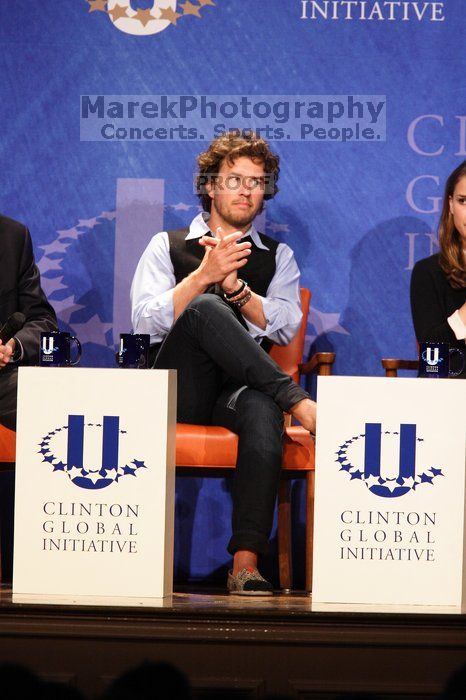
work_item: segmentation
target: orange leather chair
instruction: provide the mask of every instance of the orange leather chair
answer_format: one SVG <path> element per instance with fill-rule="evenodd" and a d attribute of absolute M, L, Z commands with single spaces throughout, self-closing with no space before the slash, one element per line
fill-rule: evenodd
<path fill-rule="evenodd" d="M 13 431 L 1 425 L 0 426 L 0 464 L 4 465 L 14 463 L 16 455 L 16 433 Z"/>
<path fill-rule="evenodd" d="M 0 472 L 9 471 L 13 469 L 16 456 L 16 433 L 13 431 L 1 425 L 0 426 Z M 0 538 L 2 541 L 2 545 L 1 550 L 8 549 L 11 547 L 10 537 L 12 536 L 7 525 L 0 533 Z M 0 582 L 3 576 L 1 551 L 0 552 Z M 6 514 L 6 521 L 10 522 L 10 514 Z M 8 505 L 8 511 L 11 509 Z M 2 546 L 6 544 L 6 548 Z"/>
<path fill-rule="evenodd" d="M 294 478 L 305 478 L 307 487 L 306 504 L 306 551 L 305 555 L 306 569 L 305 586 L 307 591 L 311 590 L 313 536 L 315 445 L 308 432 L 299 426 L 291 426 L 289 419 L 284 440 L 282 475 L 278 496 L 278 535 L 279 575 L 280 585 L 283 590 L 290 590 L 292 586 L 292 550 L 290 480 Z M 187 424 L 178 424 L 176 435 L 176 462 L 178 474 L 182 476 L 221 476 L 234 469 L 236 464 L 238 437 L 228 429 L 216 426 L 203 426 Z M 300 375 L 316 371 L 321 375 L 330 375 L 335 357 L 335 353 L 317 353 L 307 363 L 301 364 L 311 295 L 308 289 L 301 289 L 301 301 L 303 317 L 299 331 L 288 346 L 274 346 L 271 351 L 271 357 L 298 382 Z"/>

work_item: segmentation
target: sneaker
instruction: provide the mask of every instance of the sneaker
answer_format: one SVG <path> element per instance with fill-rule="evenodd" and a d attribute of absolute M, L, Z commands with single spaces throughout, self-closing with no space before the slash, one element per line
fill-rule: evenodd
<path fill-rule="evenodd" d="M 262 577 L 257 568 L 249 567 L 244 567 L 235 577 L 231 570 L 228 574 L 227 586 L 229 594 L 248 596 L 272 596 L 273 592 L 272 585 Z"/>

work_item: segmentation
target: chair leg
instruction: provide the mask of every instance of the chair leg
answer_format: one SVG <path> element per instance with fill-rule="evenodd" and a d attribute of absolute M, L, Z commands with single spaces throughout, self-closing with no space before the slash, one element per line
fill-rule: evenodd
<path fill-rule="evenodd" d="M 306 481 L 307 488 L 306 493 L 306 546 L 305 559 L 306 563 L 305 574 L 305 587 L 307 592 L 310 593 L 312 588 L 313 549 L 314 517 L 314 500 L 315 474 L 314 470 L 307 472 Z"/>
<path fill-rule="evenodd" d="M 278 549 L 279 571 L 279 581 L 281 589 L 288 592 L 292 589 L 292 549 L 291 526 L 291 486 L 290 481 L 282 478 L 280 481 L 278 493 Z"/>

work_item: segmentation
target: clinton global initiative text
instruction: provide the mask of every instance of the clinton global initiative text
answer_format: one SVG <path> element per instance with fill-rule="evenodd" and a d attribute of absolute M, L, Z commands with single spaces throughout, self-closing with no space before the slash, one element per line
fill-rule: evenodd
<path fill-rule="evenodd" d="M 445 21 L 444 8 L 444 2 L 438 1 L 431 1 L 383 0 L 379 1 L 357 0 L 300 0 L 301 10 L 301 20 L 324 20 L 369 21 L 422 21 L 441 22 Z"/>
<path fill-rule="evenodd" d="M 381 547 L 340 547 L 340 559 L 355 560 L 393 561 L 420 561 L 435 562 L 434 549 L 400 548 L 389 548 L 385 549 Z"/>
<path fill-rule="evenodd" d="M 137 544 L 135 540 L 125 540 L 121 541 L 117 540 L 91 540 L 68 538 L 61 539 L 43 538 L 43 551 L 50 551 L 86 552 L 103 553 L 116 553 L 137 554 Z"/>

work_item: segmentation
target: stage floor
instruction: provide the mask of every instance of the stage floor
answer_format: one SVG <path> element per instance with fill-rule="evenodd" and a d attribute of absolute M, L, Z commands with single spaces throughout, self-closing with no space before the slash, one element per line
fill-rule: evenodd
<path fill-rule="evenodd" d="M 223 589 L 206 588 L 193 591 L 179 590 L 172 595 L 165 598 L 145 598 L 137 599 L 113 597 L 13 594 L 11 585 L 0 585 L 0 609 L 6 607 L 20 608 L 26 606 L 52 607 L 57 606 L 83 609 L 90 608 L 104 608 L 108 610 L 124 608 L 130 610 L 145 608 L 156 610 L 163 609 L 172 614 L 183 612 L 197 613 L 207 613 L 215 610 L 240 614 L 269 614 L 273 615 L 288 614 L 313 617 L 316 613 L 339 613 L 344 615 L 358 613 L 376 615 L 440 615 L 445 618 L 449 616 L 466 615 L 466 609 L 454 606 L 388 605 L 376 605 L 321 603 L 313 602 L 312 595 L 301 592 L 292 592 L 288 594 L 278 591 L 269 596 L 252 596 L 230 595 Z"/>
<path fill-rule="evenodd" d="M 66 604 L 63 598 L 56 598 L 45 603 L 13 602 L 11 588 L 4 585 L 0 590 L 0 660 L 25 664 L 47 678 L 77 685 L 89 698 L 98 695 L 112 678 L 146 659 L 171 662 L 188 674 L 197 698 L 213 698 L 228 694 L 237 698 L 261 698 L 270 693 L 280 693 L 294 698 L 334 699 L 344 692 L 374 692 L 381 698 L 435 698 L 449 676 L 466 662 L 466 615 L 455 609 L 429 611 L 417 607 L 398 609 L 368 607 L 338 609 L 313 605 L 312 599 L 304 594 L 282 595 L 259 599 L 227 595 L 222 591 L 179 592 L 156 605 L 105 605 L 95 599 L 92 605 L 79 601 L 74 605 Z"/>

